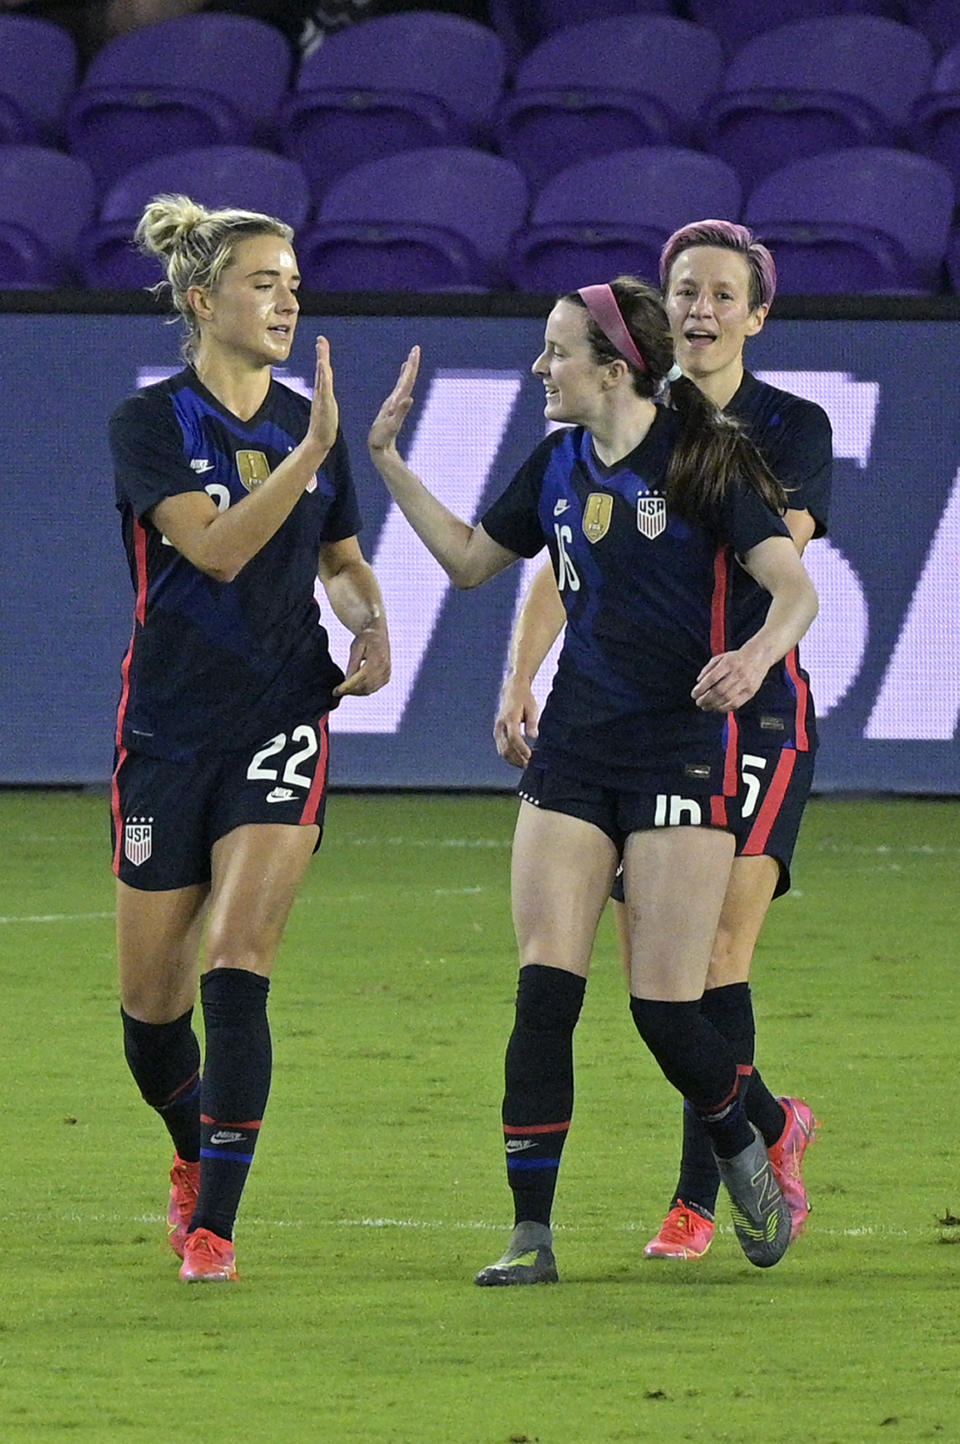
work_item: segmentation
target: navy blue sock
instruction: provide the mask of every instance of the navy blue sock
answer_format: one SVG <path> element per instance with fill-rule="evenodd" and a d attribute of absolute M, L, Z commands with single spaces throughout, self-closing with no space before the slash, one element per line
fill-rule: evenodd
<path fill-rule="evenodd" d="M 177 1019 L 163 1024 L 150 1024 L 134 1018 L 121 1008 L 125 1057 L 143 1098 L 163 1119 L 179 1156 L 186 1161 L 195 1162 L 200 1158 L 200 1048 L 191 1026 L 192 1008 Z"/>
<path fill-rule="evenodd" d="M 549 1225 L 562 1151 L 571 1122 L 574 1096 L 573 1033 L 580 1014 L 587 980 L 562 969 L 532 964 L 520 969 L 514 1027 L 507 1047 L 505 1063 L 505 1093 L 502 1112 L 508 1181 L 514 1197 L 515 1222 L 530 1221 Z"/>
<path fill-rule="evenodd" d="M 748 983 L 744 982 L 705 991 L 702 1003 L 704 1013 L 729 1042 L 734 1050 L 741 1073 L 746 1075 L 741 1082 L 745 1089 L 745 1104 L 747 1119 L 757 1127 L 768 1147 L 776 1143 L 783 1131 L 785 1120 L 784 1110 L 779 1101 L 768 1089 L 759 1071 L 753 1066 L 755 1042 L 755 1026 L 751 992 Z"/>
<path fill-rule="evenodd" d="M 206 1046 L 201 1101 L 201 1185 L 190 1231 L 203 1227 L 223 1238 L 231 1239 L 238 1206 L 252 1161 L 271 1083 L 272 1049 L 267 1013 L 268 979 L 246 970 L 217 968 L 201 977 L 201 995 L 206 1037 Z"/>
<path fill-rule="evenodd" d="M 703 1014 L 700 1002 L 671 1002 L 631 997 L 630 1006 L 638 1030 L 667 1078 L 687 1100 L 706 1129 L 714 1152 L 723 1157 L 733 1156 L 750 1145 L 754 1137 L 744 1112 L 744 1094 L 740 1088 L 737 1063 L 730 1045 Z"/>

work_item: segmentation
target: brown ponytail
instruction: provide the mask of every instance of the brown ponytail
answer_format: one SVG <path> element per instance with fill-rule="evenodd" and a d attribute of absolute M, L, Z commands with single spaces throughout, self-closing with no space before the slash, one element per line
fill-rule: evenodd
<path fill-rule="evenodd" d="M 681 431 L 669 462 L 667 474 L 667 503 L 671 510 L 691 520 L 704 521 L 714 514 L 731 487 L 739 482 L 752 487 L 766 504 L 781 515 L 787 507 L 786 493 L 736 419 L 717 409 L 691 380 L 682 376 L 669 384 L 670 403 L 680 417 Z"/>

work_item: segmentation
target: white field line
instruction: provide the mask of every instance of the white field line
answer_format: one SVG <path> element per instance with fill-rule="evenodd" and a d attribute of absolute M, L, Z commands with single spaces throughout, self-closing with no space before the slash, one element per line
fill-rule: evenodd
<path fill-rule="evenodd" d="M 0 915 L 0 925 L 7 924 L 40 924 L 108 919 L 114 916 L 113 910 L 86 913 L 59 913 L 36 915 Z"/>
<path fill-rule="evenodd" d="M 455 1220 L 379 1217 L 296 1219 L 280 1219 L 243 1215 L 242 1224 L 265 1228 L 371 1229 L 409 1231 L 453 1232 L 457 1231 L 506 1233 L 508 1229 L 503 1221 Z M 936 1224 L 926 1228 L 908 1229 L 882 1225 L 864 1225 L 844 1229 L 811 1227 L 809 1236 L 834 1239 L 853 1238 L 928 1238 Z M 166 1215 L 158 1213 L 128 1215 L 71 1211 L 63 1219 L 82 1227 L 139 1224 L 160 1226 L 166 1224 Z M 605 1232 L 649 1234 L 661 1222 L 659 1217 L 650 1223 L 640 1220 L 603 1226 Z M 593 1233 L 598 1226 L 554 1224 L 554 1233 L 568 1235 Z M 717 1234 L 733 1236 L 733 1225 L 717 1222 Z M 0 1221 L 12 1223 L 20 1221 L 16 1214 L 0 1214 Z M 951 1235 L 956 1231 L 940 1225 L 938 1231 L 942 1235 Z"/>
<path fill-rule="evenodd" d="M 443 848 L 501 850 L 511 847 L 511 840 L 476 837 L 455 837 L 428 839 L 394 836 L 356 837 L 346 840 L 346 845 L 355 847 L 378 846 L 416 848 Z M 960 855 L 960 846 L 937 846 L 918 844 L 901 846 L 891 845 L 841 844 L 822 842 L 813 845 L 814 850 L 841 855 L 887 858 L 895 855 L 908 856 L 929 856 Z M 112 910 L 83 913 L 56 913 L 32 915 L 0 915 L 0 925 L 20 924 L 29 925 L 100 920 L 112 918 Z M 426 889 L 436 896 L 454 896 L 478 894 L 486 890 L 478 886 Z M 792 895 L 799 897 L 803 894 L 795 888 Z"/>

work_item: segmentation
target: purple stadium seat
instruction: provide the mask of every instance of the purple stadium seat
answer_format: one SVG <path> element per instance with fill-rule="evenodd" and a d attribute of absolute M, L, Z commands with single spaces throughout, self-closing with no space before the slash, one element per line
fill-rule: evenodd
<path fill-rule="evenodd" d="M 327 191 L 315 222 L 299 238 L 298 255 L 305 286 L 325 290 L 404 290 L 483 289 L 504 284 L 508 241 L 525 217 L 529 197 L 523 175 L 512 162 L 484 152 L 460 147 L 432 147 L 367 162 L 344 175 Z"/>
<path fill-rule="evenodd" d="M 549 35 L 568 26 L 608 17 L 649 13 L 673 14 L 672 0 L 489 0 L 488 9 L 491 24 L 501 38 L 508 60 L 512 65 Z"/>
<path fill-rule="evenodd" d="M 897 21 L 904 19 L 901 0 L 685 0 L 690 19 L 713 31 L 721 39 L 726 55 L 731 56 L 762 32 L 796 21 L 851 14 L 869 14 Z"/>
<path fill-rule="evenodd" d="M 916 145 L 922 152 L 946 167 L 960 187 L 960 42 L 946 51 L 936 67 L 930 92 L 918 99 L 914 112 L 914 133 Z"/>
<path fill-rule="evenodd" d="M 560 292 L 621 273 L 634 273 L 656 283 L 659 253 L 667 237 L 681 225 L 703 214 L 737 221 L 742 206 L 741 186 L 735 173 L 720 159 L 687 149 L 663 146 L 633 149 L 575 164 L 548 181 L 535 201 L 529 223 L 515 235 L 511 248 L 510 275 L 519 290 Z"/>
<path fill-rule="evenodd" d="M 734 56 L 724 77 L 723 92 L 706 105 L 703 116 L 706 147 L 733 165 L 748 188 L 789 159 L 852 146 L 897 145 L 904 141 L 916 98 L 928 89 L 934 61 L 928 40 L 917 31 L 889 20 L 867 15 L 848 15 L 795 22 L 760 34 Z"/>
<path fill-rule="evenodd" d="M 78 75 L 77 51 L 72 37 L 60 27 L 37 18 L 3 13 L 0 17 L 0 142 L 55 142 L 60 138 L 62 115 L 68 98 L 76 87 Z"/>
<path fill-rule="evenodd" d="M 937 53 L 945 52 L 960 42 L 960 7 L 955 0 L 904 0 L 907 18 L 910 24 L 924 33 Z"/>
<path fill-rule="evenodd" d="M 268 133 L 286 89 L 292 64 L 290 48 L 278 29 L 252 18 L 211 12 L 162 21 L 121 36 L 103 47 L 95 56 L 67 111 L 67 136 L 70 150 L 87 160 L 104 188 L 136 165 L 155 156 L 206 144 L 247 144 Z"/>
<path fill-rule="evenodd" d="M 943 267 L 954 206 L 954 185 L 948 172 L 934 162 L 910 152 L 878 147 L 850 149 L 798 160 L 764 179 L 747 199 L 744 218 L 776 254 L 780 290 L 785 293 L 938 292 L 941 288 Z"/>
<path fill-rule="evenodd" d="M 78 235 L 92 217 L 95 200 L 95 184 L 89 168 L 83 161 L 55 150 L 29 144 L 0 146 L 0 286 L 12 288 L 46 287 L 68 285 L 74 281 L 72 261 Z"/>
<path fill-rule="evenodd" d="M 427 11 L 408 12 L 362 22 L 332 35 L 303 61 L 283 114 L 280 139 L 284 150 L 302 165 L 317 201 L 336 178 L 365 161 L 428 146 L 472 145 L 486 138 L 490 115 L 504 85 L 505 59 L 501 40 L 490 28 L 459 16 Z"/>
<path fill-rule="evenodd" d="M 156 260 L 141 254 L 132 247 L 132 234 L 146 204 L 157 194 L 188 194 L 200 203 L 212 207 L 236 207 L 277 216 L 298 230 L 305 222 L 311 205 L 308 187 L 299 165 L 288 159 L 254 147 L 214 146 L 197 148 L 150 160 L 131 170 L 110 188 L 103 200 L 98 219 L 84 231 L 77 248 L 78 266 L 87 286 L 132 289 L 153 285 L 162 277 Z"/>
<path fill-rule="evenodd" d="M 562 29 L 543 41 L 519 65 L 513 90 L 500 107 L 495 130 L 501 151 L 522 166 L 535 190 L 553 174 L 578 161 L 640 145 L 683 144 L 692 136 L 700 107 L 719 88 L 722 66 L 721 43 L 710 32 L 669 15 L 643 15 L 603 19 Z"/>

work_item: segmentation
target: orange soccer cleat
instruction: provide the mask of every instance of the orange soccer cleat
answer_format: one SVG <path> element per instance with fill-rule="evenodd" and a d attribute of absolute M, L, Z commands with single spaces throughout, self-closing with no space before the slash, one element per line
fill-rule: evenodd
<path fill-rule="evenodd" d="M 669 1211 L 657 1234 L 645 1247 L 644 1256 L 652 1258 L 694 1259 L 704 1257 L 712 1242 L 715 1228 L 714 1222 L 678 1199 L 677 1204 Z"/>
<path fill-rule="evenodd" d="M 236 1266 L 234 1246 L 230 1240 L 226 1240 L 203 1228 L 199 1228 L 187 1235 L 179 1278 L 186 1282 L 212 1282 L 235 1281 L 239 1278 Z"/>
<path fill-rule="evenodd" d="M 200 1185 L 201 1162 L 186 1162 L 176 1154 L 170 1173 L 171 1186 L 168 1213 L 168 1237 L 171 1248 L 179 1257 L 183 1259 L 185 1242 L 196 1204 Z"/>

